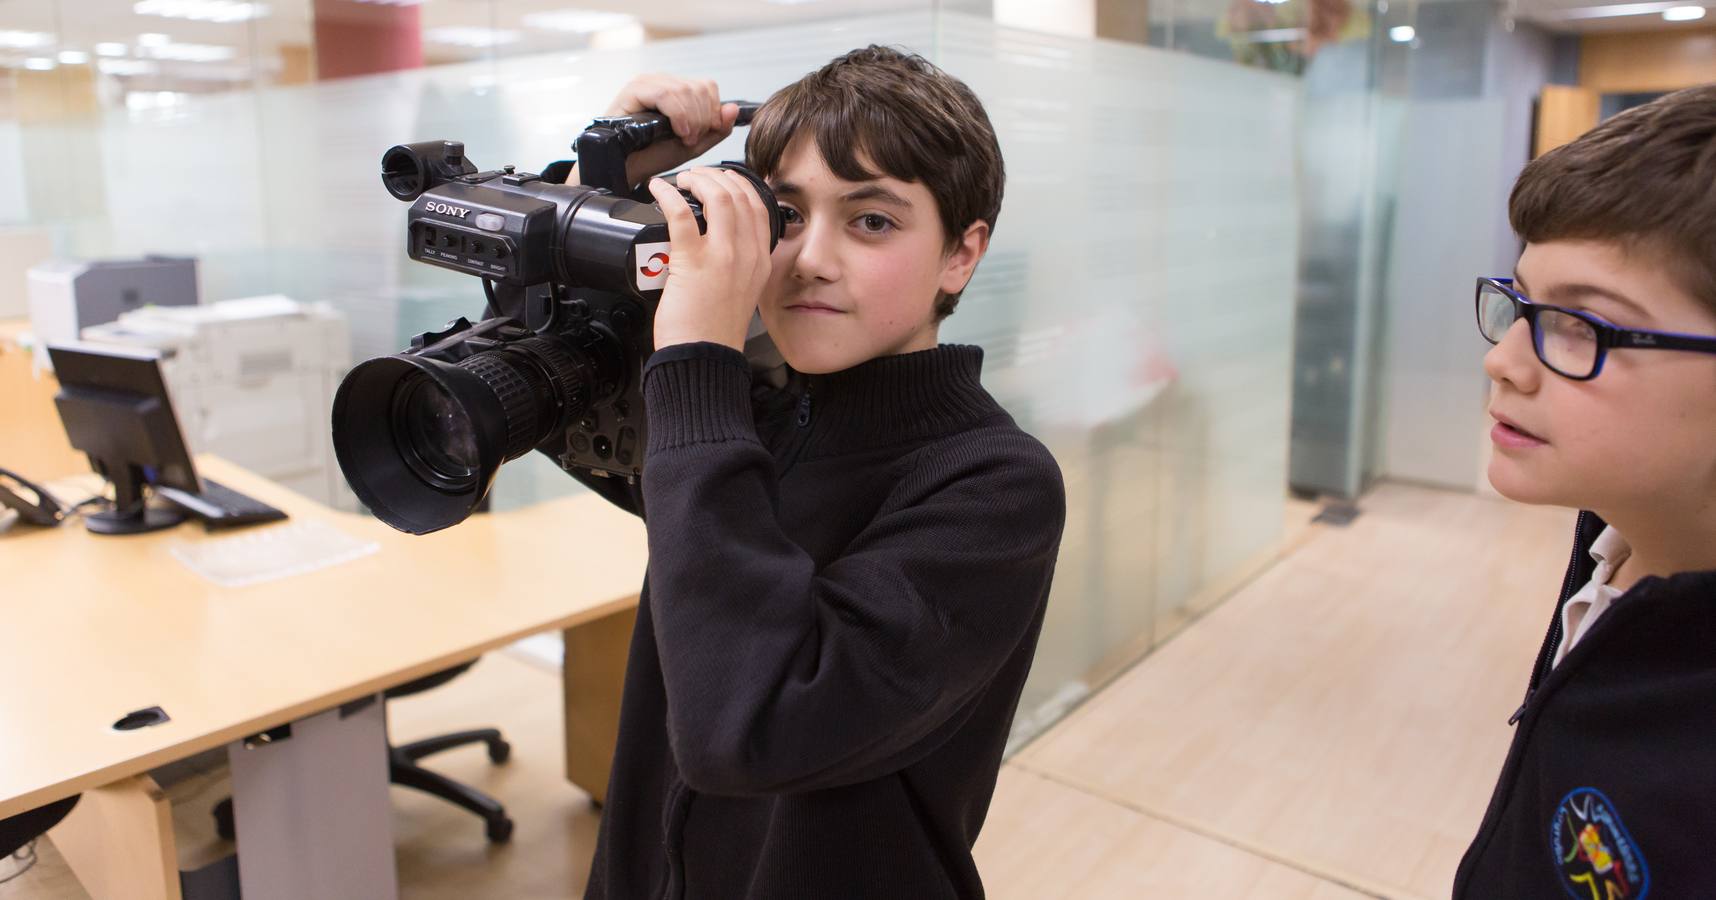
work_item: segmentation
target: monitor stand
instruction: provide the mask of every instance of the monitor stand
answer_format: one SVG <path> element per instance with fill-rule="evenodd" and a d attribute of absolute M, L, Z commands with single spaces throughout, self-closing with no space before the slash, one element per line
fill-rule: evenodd
<path fill-rule="evenodd" d="M 85 526 L 91 533 L 102 535 L 123 535 L 147 533 L 173 527 L 186 520 L 186 513 L 174 507 L 153 507 L 148 504 L 143 473 L 138 466 L 122 465 L 101 467 L 114 486 L 116 499 L 102 504 L 102 511 L 83 515 Z"/>

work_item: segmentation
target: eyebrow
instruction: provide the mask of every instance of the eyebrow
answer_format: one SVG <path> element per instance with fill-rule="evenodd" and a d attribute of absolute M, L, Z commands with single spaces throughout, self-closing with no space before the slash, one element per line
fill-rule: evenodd
<path fill-rule="evenodd" d="M 842 199 L 846 202 L 853 202 L 873 199 L 910 209 L 912 204 L 906 199 L 878 184 L 868 184 L 844 195 Z"/>
<path fill-rule="evenodd" d="M 881 185 L 872 183 L 864 185 L 842 196 L 840 201 L 849 203 L 867 200 L 876 200 L 909 209 L 913 206 L 910 201 Z M 772 186 L 773 191 L 777 196 L 798 197 L 805 195 L 803 187 L 794 182 L 782 181 Z"/>
<path fill-rule="evenodd" d="M 1609 301 L 1641 319 L 1651 319 L 1651 313 L 1643 306 L 1626 295 L 1595 285 L 1575 281 L 1569 285 L 1556 285 L 1548 291 L 1548 297 L 1553 301 L 1567 302 L 1576 297 L 1603 297 L 1604 301 Z M 1532 293 L 1526 286 L 1526 280 L 1519 277 L 1519 271 L 1514 271 L 1514 288 L 1528 297 Z"/>
<path fill-rule="evenodd" d="M 1599 286 L 1581 283 L 1555 285 L 1549 292 L 1552 297 L 1560 297 L 1564 303 L 1569 299 L 1584 297 L 1596 297 L 1608 300 L 1634 316 L 1647 321 L 1651 319 L 1649 312 L 1641 305 L 1622 294 Z"/>

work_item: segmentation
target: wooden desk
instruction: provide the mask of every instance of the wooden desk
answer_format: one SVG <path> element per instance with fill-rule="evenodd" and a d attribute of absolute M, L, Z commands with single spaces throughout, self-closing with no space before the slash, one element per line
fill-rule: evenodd
<path fill-rule="evenodd" d="M 19 339 L 29 328 L 28 319 L 0 319 L 0 465 L 34 481 L 45 481 L 73 473 L 89 471 L 88 458 L 71 447 L 60 422 L 53 398 L 58 389 L 57 380 L 48 371 L 37 375 L 32 369 L 32 354 L 20 345 Z"/>
<path fill-rule="evenodd" d="M 234 590 L 208 583 L 168 554 L 170 544 L 220 539 L 191 524 L 155 534 L 121 537 L 94 536 L 79 526 L 0 533 L 0 682 L 12 686 L 0 695 L 0 818 L 102 785 L 122 786 L 154 767 L 358 700 L 538 632 L 628 622 L 645 566 L 646 548 L 642 523 L 590 493 L 472 520 L 423 538 L 397 533 L 371 517 L 334 511 L 215 458 L 199 458 L 200 473 L 281 508 L 298 521 L 317 520 L 381 547 L 379 553 L 323 570 Z M 126 733 L 111 727 L 129 711 L 161 706 L 172 721 Z"/>

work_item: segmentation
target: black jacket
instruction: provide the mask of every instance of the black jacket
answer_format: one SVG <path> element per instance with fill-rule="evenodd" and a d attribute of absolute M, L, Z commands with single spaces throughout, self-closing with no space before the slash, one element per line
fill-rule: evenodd
<path fill-rule="evenodd" d="M 1453 895 L 1460 900 L 1630 900 L 1716 897 L 1716 571 L 1642 579 L 1600 617 L 1557 667 L 1550 665 L 1561 637 L 1560 607 L 1591 578 L 1594 565 L 1588 551 L 1605 526 L 1597 516 L 1581 513 L 1573 553 L 1556 612 L 1523 706 L 1515 715 L 1517 731 L 1480 830 L 1459 867 Z"/>
<path fill-rule="evenodd" d="M 621 900 L 668 898 L 978 898 L 984 893 L 970 852 L 986 814 L 1009 730 L 1041 627 L 1065 513 L 1060 469 L 1043 446 L 1019 429 L 979 384 L 980 349 L 951 346 L 874 360 L 835 375 L 796 379 L 784 392 L 755 384 L 743 356 L 729 348 L 697 343 L 655 353 L 644 375 L 649 437 L 641 491 L 651 553 L 626 674 L 617 751 L 587 897 Z"/>

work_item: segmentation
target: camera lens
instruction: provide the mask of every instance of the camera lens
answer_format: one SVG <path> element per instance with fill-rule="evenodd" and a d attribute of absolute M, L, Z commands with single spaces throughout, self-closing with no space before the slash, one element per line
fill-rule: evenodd
<path fill-rule="evenodd" d="M 456 489 L 467 487 L 474 481 L 479 465 L 476 430 L 470 417 L 445 390 L 426 376 L 418 375 L 400 386 L 396 392 L 400 407 L 394 418 L 395 437 L 401 455 L 414 471 L 427 482 L 441 487 Z"/>
<path fill-rule="evenodd" d="M 446 528 L 468 517 L 487 493 L 500 466 L 542 445 L 586 412 L 602 386 L 621 378 L 610 354 L 554 336 L 532 335 L 504 342 L 455 362 L 409 354 L 371 359 L 354 368 L 341 385 L 334 401 L 333 439 L 339 466 L 359 498 L 380 519 L 399 530 L 420 534 Z"/>

